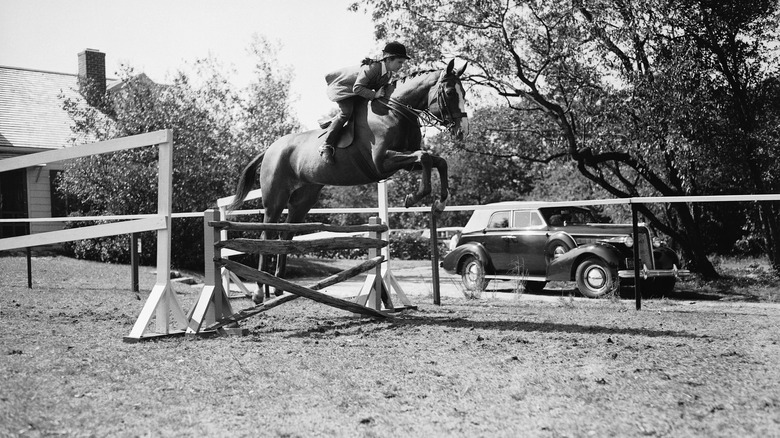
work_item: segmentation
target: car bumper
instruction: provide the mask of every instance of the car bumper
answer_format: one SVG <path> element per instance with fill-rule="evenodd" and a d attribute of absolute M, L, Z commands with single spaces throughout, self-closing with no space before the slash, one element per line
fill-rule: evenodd
<path fill-rule="evenodd" d="M 645 265 L 643 268 L 639 270 L 639 276 L 643 279 L 663 277 L 670 278 L 686 278 L 692 275 L 689 270 L 681 269 L 677 269 L 676 266 L 672 269 L 656 270 L 647 269 Z M 617 275 L 621 278 L 635 278 L 635 271 L 632 269 L 627 269 L 625 270 L 619 270 Z"/>

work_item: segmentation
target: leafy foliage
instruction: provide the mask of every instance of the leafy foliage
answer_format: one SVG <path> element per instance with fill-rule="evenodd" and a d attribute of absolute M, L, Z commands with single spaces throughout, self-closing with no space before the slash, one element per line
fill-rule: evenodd
<path fill-rule="evenodd" d="M 778 122 L 776 85 L 777 67 L 772 51 L 777 49 L 777 2 L 761 0 L 740 3 L 705 0 L 668 1 L 664 0 L 574 0 L 570 2 L 504 2 L 495 0 L 438 2 L 423 0 L 370 0 L 352 6 L 371 11 L 378 38 L 408 40 L 416 59 L 435 62 L 455 55 L 470 62 L 470 83 L 493 91 L 516 116 L 484 121 L 515 138 L 513 154 L 526 161 L 548 163 L 574 161 L 580 174 L 616 197 L 777 192 Z M 699 224 L 715 225 L 721 212 L 708 206 L 678 204 L 640 208 L 645 217 L 679 242 L 692 264 L 706 276 L 717 276 L 706 256 L 708 234 L 704 234 Z M 780 225 L 772 205 L 761 204 L 747 228 L 763 233 L 771 259 L 780 259 Z"/>
<path fill-rule="evenodd" d="M 173 210 L 179 212 L 200 212 L 212 206 L 216 199 L 231 193 L 240 171 L 250 158 L 270 144 L 270 139 L 297 129 L 298 123 L 291 115 L 289 105 L 290 72 L 276 67 L 275 48 L 258 36 L 251 47 L 251 54 L 257 58 L 255 78 L 246 91 L 235 91 L 215 60 L 199 60 L 193 65 L 195 74 L 177 73 L 170 85 L 155 84 L 142 74 L 136 75 L 131 67 L 125 67 L 121 73 L 121 85 L 109 90 L 101 108 L 83 105 L 80 101 L 65 100 L 63 105 L 74 121 L 74 142 L 122 137 L 163 129 L 172 129 L 174 138 L 173 187 Z M 62 191 L 81 200 L 77 215 L 112 215 L 153 213 L 157 212 L 157 149 L 152 147 L 94 156 L 69 163 L 59 186 Z M 174 219 L 173 230 L 173 263 L 179 267 L 202 267 L 202 219 Z M 156 243 L 152 238 L 148 254 L 153 254 Z M 154 258 L 142 257 L 142 263 L 154 262 Z M 117 241 L 126 241 L 120 235 Z"/>

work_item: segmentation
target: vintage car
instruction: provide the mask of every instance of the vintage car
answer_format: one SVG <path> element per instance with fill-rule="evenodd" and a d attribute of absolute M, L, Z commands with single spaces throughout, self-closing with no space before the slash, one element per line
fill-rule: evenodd
<path fill-rule="evenodd" d="M 638 238 L 633 235 L 632 224 L 611 224 L 599 223 L 588 209 L 571 206 L 555 206 L 534 208 L 520 207 L 520 202 L 488 204 L 494 208 L 487 210 L 476 210 L 460 235 L 453 238 L 451 250 L 440 264 L 447 272 L 460 274 L 465 287 L 470 290 L 483 290 L 491 279 L 524 281 L 526 290 L 542 290 L 549 281 L 574 281 L 581 295 L 594 298 L 617 292 L 620 285 L 634 285 L 633 245 L 638 245 L 643 290 L 663 294 L 672 290 L 678 277 L 689 275 L 689 271 L 678 269 L 680 262 L 675 252 L 651 237 L 650 229 L 640 224 Z"/>

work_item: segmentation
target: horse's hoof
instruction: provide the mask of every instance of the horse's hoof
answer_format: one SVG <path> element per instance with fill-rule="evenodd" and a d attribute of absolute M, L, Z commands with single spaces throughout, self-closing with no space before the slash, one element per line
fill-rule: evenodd
<path fill-rule="evenodd" d="M 252 297 L 251 295 L 252 301 L 256 304 L 262 304 L 264 300 L 264 295 L 261 289 L 259 291 L 252 293 Z"/>
<path fill-rule="evenodd" d="M 408 208 L 414 205 L 415 204 L 415 200 L 413 195 L 406 195 L 404 202 L 404 207 L 407 208 Z"/>

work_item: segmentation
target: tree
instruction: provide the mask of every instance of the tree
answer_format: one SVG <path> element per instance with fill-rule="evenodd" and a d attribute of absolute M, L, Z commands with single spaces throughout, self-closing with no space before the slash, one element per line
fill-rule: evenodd
<path fill-rule="evenodd" d="M 214 206 L 215 200 L 232 192 L 242 167 L 257 153 L 270 145 L 269 136 L 283 135 L 299 127 L 291 113 L 288 94 L 290 78 L 288 70 L 276 68 L 275 48 L 259 37 L 252 43 L 251 52 L 257 59 L 255 79 L 246 91 L 235 91 L 214 59 L 200 60 L 194 64 L 194 75 L 178 72 L 170 85 L 155 84 L 144 75 L 136 75 L 129 66 L 121 72 L 121 87 L 107 93 L 101 108 L 86 106 L 77 101 L 66 100 L 63 105 L 74 121 L 74 141 L 103 140 L 171 128 L 174 136 L 173 209 L 178 212 L 198 212 Z M 81 200 L 80 214 L 132 214 L 156 212 L 157 151 L 153 147 L 85 158 L 68 164 L 59 188 Z M 173 226 L 173 263 L 179 267 L 202 268 L 202 219 L 175 219 Z M 143 244 L 145 260 L 151 262 L 155 244 L 153 238 Z"/>
<path fill-rule="evenodd" d="M 754 98 L 765 93 L 763 83 L 774 74 L 761 66 L 767 64 L 767 43 L 777 25 L 777 3 L 759 0 L 749 2 L 638 0 L 574 0 L 566 2 L 492 0 L 443 2 L 424 0 L 367 0 L 367 7 L 372 13 L 379 40 L 416 35 L 411 44 L 416 59 L 435 61 L 456 55 L 471 62 L 471 83 L 491 89 L 504 99 L 508 109 L 533 115 L 514 128 L 539 132 L 537 144 L 547 147 L 528 151 L 518 148 L 516 155 L 538 161 L 571 159 L 581 174 L 615 197 L 646 195 L 688 195 L 716 193 L 724 187 L 711 175 L 751 176 L 749 191 L 765 192 L 768 187 L 757 183 L 775 167 L 777 133 L 766 134 L 773 122 L 756 118 Z M 676 203 L 658 208 L 640 207 L 641 212 L 653 224 L 677 240 L 694 268 L 708 279 L 718 275 L 707 258 L 699 223 L 705 218 L 702 206 Z M 734 143 L 720 140 L 736 137 L 747 128 L 761 131 L 765 137 L 752 136 L 737 154 L 718 155 Z M 715 131 L 719 141 L 712 142 L 712 128 L 730 120 L 742 121 Z M 774 232 L 765 233 L 767 244 L 778 246 Z M 778 220 L 764 213 L 761 217 L 770 222 Z"/>

